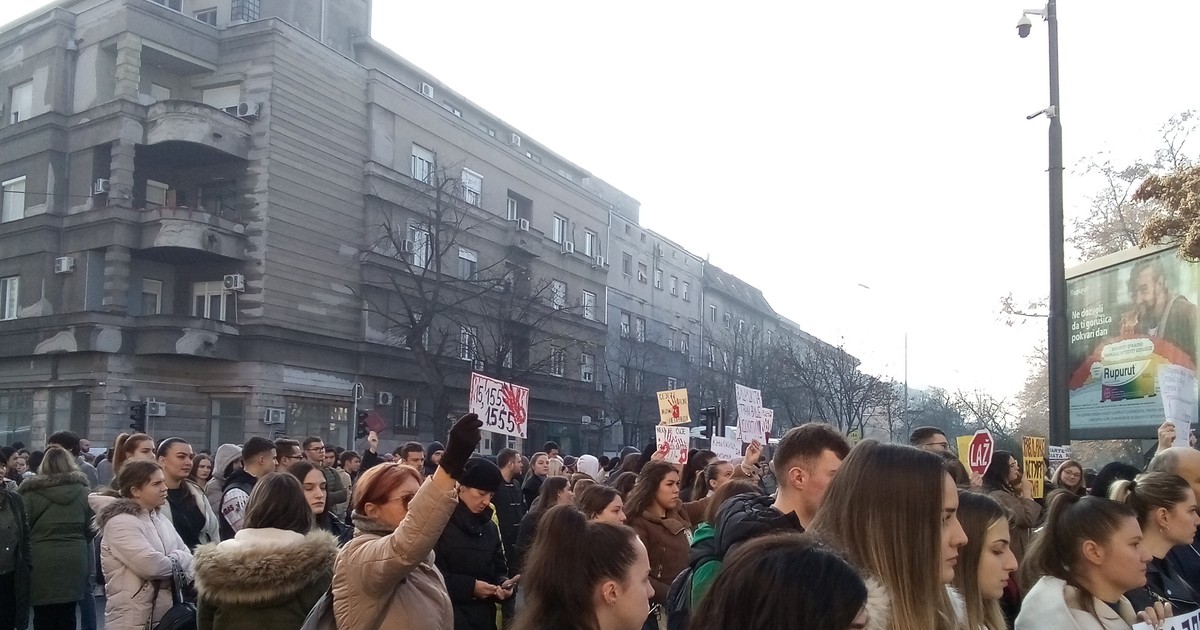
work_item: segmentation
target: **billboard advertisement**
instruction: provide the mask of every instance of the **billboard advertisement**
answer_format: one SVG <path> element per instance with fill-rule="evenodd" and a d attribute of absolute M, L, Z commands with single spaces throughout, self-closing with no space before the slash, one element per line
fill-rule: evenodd
<path fill-rule="evenodd" d="M 1067 275 L 1068 377 L 1071 431 L 1073 439 L 1104 439 L 1155 436 L 1155 429 L 1166 419 L 1189 424 L 1196 419 L 1197 306 L 1200 289 L 1200 266 L 1178 259 L 1174 248 L 1139 255 L 1139 250 L 1105 259 L 1088 265 L 1091 269 Z"/>

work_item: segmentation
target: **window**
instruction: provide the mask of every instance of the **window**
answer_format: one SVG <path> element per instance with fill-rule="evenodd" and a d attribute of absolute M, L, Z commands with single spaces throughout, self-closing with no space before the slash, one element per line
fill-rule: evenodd
<path fill-rule="evenodd" d="M 743 358 L 741 355 L 735 356 L 735 372 L 737 376 L 742 376 L 744 367 Z"/>
<path fill-rule="evenodd" d="M 460 246 L 458 255 L 459 261 L 459 277 L 464 280 L 468 280 L 472 281 L 477 279 L 478 265 L 478 254 L 474 251 Z"/>
<path fill-rule="evenodd" d="M 176 11 L 181 11 L 182 4 L 182 0 L 152 0 L 156 3 Z"/>
<path fill-rule="evenodd" d="M 565 375 L 566 351 L 562 348 L 552 347 L 550 353 L 550 360 L 549 371 L 551 375 L 561 377 Z"/>
<path fill-rule="evenodd" d="M 674 296 L 678 295 L 678 277 L 673 275 L 669 278 L 669 290 L 671 295 Z"/>
<path fill-rule="evenodd" d="M 202 93 L 202 102 L 207 105 L 231 113 L 236 113 L 236 108 L 241 99 L 241 85 L 229 85 L 220 87 L 205 89 Z"/>
<path fill-rule="evenodd" d="M 245 439 L 244 430 L 245 425 L 244 412 L 244 399 L 238 398 L 213 397 L 210 401 L 208 436 L 207 444 L 213 453 L 220 445 L 225 443 L 236 444 L 244 443 Z"/>
<path fill-rule="evenodd" d="M 667 377 L 667 385 L 666 390 L 673 390 L 677 388 L 677 379 L 674 377 Z"/>
<path fill-rule="evenodd" d="M 725 329 L 728 330 L 731 328 L 732 316 L 730 312 L 726 311 L 722 317 L 722 324 Z"/>
<path fill-rule="evenodd" d="M 631 276 L 633 272 L 633 260 L 631 254 L 627 253 L 623 253 L 622 258 L 622 271 L 625 276 Z"/>
<path fill-rule="evenodd" d="M 552 280 L 550 288 L 551 296 L 551 304 L 555 310 L 561 310 L 567 306 L 567 287 L 566 283 L 558 280 Z"/>
<path fill-rule="evenodd" d="M 460 327 L 460 337 L 459 358 L 463 360 L 472 361 L 476 359 L 478 351 L 478 332 L 477 327 L 464 325 Z"/>
<path fill-rule="evenodd" d="M 685 280 L 682 284 L 681 296 L 684 301 L 689 301 L 689 295 L 690 283 Z"/>
<path fill-rule="evenodd" d="M 411 318 L 405 318 L 402 314 L 397 316 L 405 319 L 407 324 L 406 328 L 410 330 L 414 329 L 421 322 L 422 316 L 422 311 L 414 311 Z M 430 346 L 430 329 L 431 325 L 426 325 L 421 334 L 421 341 L 422 347 L 428 349 Z M 407 347 L 407 340 L 402 340 L 405 346 Z"/>
<path fill-rule="evenodd" d="M 594 257 L 600 255 L 598 235 L 594 232 L 589 230 L 584 230 L 584 254 L 589 257 Z"/>
<path fill-rule="evenodd" d="M 638 281 L 645 284 L 648 280 L 647 271 L 648 273 L 648 266 L 644 263 L 639 262 L 637 266 L 638 266 Z"/>
<path fill-rule="evenodd" d="M 12 221 L 24 218 L 26 203 L 26 178 L 23 176 L 0 183 L 0 218 L 0 222 Z"/>
<path fill-rule="evenodd" d="M 408 237 L 407 241 L 411 257 L 409 261 L 412 266 L 422 268 L 428 268 L 432 260 L 432 241 L 431 234 L 427 226 L 415 224 L 410 224 L 408 230 Z"/>
<path fill-rule="evenodd" d="M 217 26 L 217 8 L 210 8 L 195 12 L 195 19 L 202 22 L 209 24 L 214 27 Z"/>
<path fill-rule="evenodd" d="M 633 370 L 632 377 L 633 375 L 633 391 L 640 394 L 643 390 L 644 378 L 644 372 L 640 370 Z"/>
<path fill-rule="evenodd" d="M 60 388 L 52 390 L 49 402 L 47 433 L 68 430 L 82 436 L 89 434 L 90 393 L 70 389 Z"/>
<path fill-rule="evenodd" d="M 517 200 L 511 197 L 507 197 L 507 220 L 511 221 L 515 221 L 519 218 L 519 205 Z"/>
<path fill-rule="evenodd" d="M 483 181 L 483 177 L 479 174 L 465 168 L 462 171 L 461 182 L 463 198 L 467 203 L 478 206 L 481 202 L 481 194 Z"/>
<path fill-rule="evenodd" d="M 635 331 L 637 341 L 642 342 L 646 341 L 646 321 L 644 318 L 638 317 L 635 323 L 636 326 Z"/>
<path fill-rule="evenodd" d="M 304 398 L 287 400 L 285 434 L 295 436 L 319 436 L 327 444 L 342 444 L 347 442 L 347 428 L 353 425 L 350 420 L 350 406 L 334 402 L 322 402 Z"/>
<path fill-rule="evenodd" d="M 690 352 L 690 334 L 686 332 L 681 332 L 680 350 L 682 353 L 687 354 Z"/>
<path fill-rule="evenodd" d="M 658 268 L 654 268 L 654 287 L 659 290 L 663 289 L 663 271 Z"/>
<path fill-rule="evenodd" d="M 11 320 L 17 318 L 19 305 L 18 299 L 19 293 L 19 276 L 0 278 L 0 320 Z"/>
<path fill-rule="evenodd" d="M 618 369 L 618 389 L 622 392 L 628 392 L 628 368 L 624 366 L 620 366 Z"/>
<path fill-rule="evenodd" d="M 715 323 L 717 320 L 717 307 L 714 305 L 709 305 L 709 318 L 711 322 Z"/>
<path fill-rule="evenodd" d="M 715 362 L 717 350 L 715 344 L 709 344 L 709 350 L 707 356 L 707 366 L 711 368 L 715 367 Z"/>
<path fill-rule="evenodd" d="M 673 328 L 668 331 L 668 349 L 674 352 L 675 348 L 675 334 L 676 332 Z"/>
<path fill-rule="evenodd" d="M 724 371 L 728 372 L 730 368 L 729 353 L 726 349 L 725 351 L 722 351 L 722 362 Z"/>
<path fill-rule="evenodd" d="M 561 243 L 568 240 L 568 220 L 563 216 L 555 214 L 553 218 L 554 223 L 552 237 L 555 242 Z"/>
<path fill-rule="evenodd" d="M 170 88 L 162 85 L 152 83 L 150 86 L 150 97 L 155 102 L 167 100 L 171 99 L 171 92 Z"/>
<path fill-rule="evenodd" d="M 764 340 L 766 345 L 771 345 L 773 338 L 773 330 L 765 330 L 765 336 Z"/>
<path fill-rule="evenodd" d="M 580 377 L 583 382 L 587 382 L 589 383 L 594 381 L 594 356 L 590 354 L 585 353 L 581 355 L 581 372 Z"/>
<path fill-rule="evenodd" d="M 413 143 L 411 151 L 411 176 L 415 179 L 427 183 L 432 183 L 432 178 L 434 170 L 435 158 L 435 154 L 431 151 Z"/>
<path fill-rule="evenodd" d="M 463 116 L 461 110 L 454 105 L 449 102 L 444 100 L 442 106 L 445 109 L 454 115 L 460 118 Z"/>
<path fill-rule="evenodd" d="M 9 124 L 24 121 L 32 116 L 33 88 L 33 81 L 27 81 L 13 87 L 11 90 Z"/>
<path fill-rule="evenodd" d="M 142 282 L 141 299 L 141 315 L 154 315 L 161 314 L 162 300 L 162 281 L 147 278 L 143 278 Z"/>
<path fill-rule="evenodd" d="M 12 444 L 19 441 L 29 445 L 31 441 L 31 427 L 33 416 L 33 397 L 31 392 L 5 392 L 0 394 L 0 442 L 7 444 Z"/>
<path fill-rule="evenodd" d="M 231 19 L 235 21 L 249 21 L 259 19 L 260 11 L 260 0 L 233 0 L 232 4 Z"/>
<path fill-rule="evenodd" d="M 225 290 L 223 281 L 215 281 L 211 282 L 198 282 L 193 284 L 193 301 L 192 316 L 223 321 L 228 321 L 234 314 L 233 302 L 234 294 Z"/>
<path fill-rule="evenodd" d="M 622 312 L 620 317 L 621 327 L 621 337 L 629 337 L 631 328 L 631 318 L 630 314 L 626 312 Z"/>
<path fill-rule="evenodd" d="M 405 429 L 414 430 L 418 429 L 417 414 L 417 398 L 403 398 L 398 406 L 397 413 L 396 428 L 403 430 Z"/>
<path fill-rule="evenodd" d="M 583 315 L 586 319 L 595 320 L 595 316 L 596 294 L 588 291 L 583 291 L 582 296 L 582 307 Z"/>
<path fill-rule="evenodd" d="M 745 323 L 744 319 L 739 319 L 737 327 L 737 333 L 740 335 L 744 334 L 745 328 Z"/>

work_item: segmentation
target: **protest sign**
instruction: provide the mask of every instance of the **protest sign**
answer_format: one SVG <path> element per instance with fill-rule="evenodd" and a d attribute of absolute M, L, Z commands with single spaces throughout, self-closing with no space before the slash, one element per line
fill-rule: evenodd
<path fill-rule="evenodd" d="M 990 464 L 994 448 L 994 441 L 989 431 L 985 429 L 980 429 L 972 437 L 969 444 L 968 453 L 968 467 L 971 471 L 982 475 Z"/>
<path fill-rule="evenodd" d="M 735 384 L 735 396 L 738 415 L 738 432 L 742 443 L 749 443 L 756 439 L 766 444 L 766 435 L 767 431 L 762 414 L 762 400 L 760 390 L 747 387 L 739 384 Z"/>
<path fill-rule="evenodd" d="M 657 392 L 660 417 L 660 424 L 667 425 L 688 424 L 690 420 L 688 401 L 688 394 L 686 389 L 676 389 Z"/>
<path fill-rule="evenodd" d="M 656 429 L 656 435 L 658 451 L 664 454 L 664 461 L 676 464 L 686 464 L 688 455 L 690 430 L 684 426 L 658 425 Z"/>
<path fill-rule="evenodd" d="M 772 409 L 763 407 L 760 411 L 760 417 L 762 417 L 764 429 L 766 433 L 773 433 L 773 424 L 774 412 Z"/>
<path fill-rule="evenodd" d="M 713 436 L 710 441 L 711 445 L 711 450 L 715 453 L 718 460 L 729 461 L 741 456 L 741 448 L 737 438 L 731 437 Z"/>
<path fill-rule="evenodd" d="M 1190 613 L 1174 616 L 1164 620 L 1157 630 L 1193 630 L 1200 628 L 1200 611 L 1195 611 Z M 1140 623 L 1133 625 L 1132 630 L 1156 630 L 1148 623 Z"/>
<path fill-rule="evenodd" d="M 956 437 L 956 445 L 959 458 L 960 461 L 967 470 L 970 470 L 970 461 L 969 457 L 970 451 L 970 446 L 974 436 L 969 435 L 967 436 L 960 436 Z"/>
<path fill-rule="evenodd" d="M 1070 450 L 1070 446 L 1056 446 L 1048 445 L 1047 468 L 1048 471 L 1055 471 L 1064 462 L 1071 458 Z"/>
<path fill-rule="evenodd" d="M 518 437 L 523 439 L 527 438 L 527 426 L 529 389 L 472 372 L 469 391 L 469 411 L 478 415 L 483 424 L 482 430 Z"/>
<path fill-rule="evenodd" d="M 1176 435 L 1172 446 L 1190 447 L 1190 425 L 1197 412 L 1197 383 L 1194 373 L 1189 369 L 1176 365 L 1165 365 L 1158 369 L 1158 384 L 1163 404 L 1164 417 L 1175 425 Z"/>
<path fill-rule="evenodd" d="M 1039 499 L 1044 498 L 1044 483 L 1046 475 L 1046 438 L 1038 437 L 1022 436 L 1022 455 L 1025 479 L 1029 480 L 1034 488 L 1030 498 Z"/>

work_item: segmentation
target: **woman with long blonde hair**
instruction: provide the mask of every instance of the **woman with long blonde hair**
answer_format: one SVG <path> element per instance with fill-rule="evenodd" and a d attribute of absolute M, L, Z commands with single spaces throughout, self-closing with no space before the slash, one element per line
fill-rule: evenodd
<path fill-rule="evenodd" d="M 845 554 L 848 561 L 867 575 L 869 630 L 957 630 L 963 623 L 962 599 L 949 585 L 953 580 L 960 551 L 968 540 L 957 517 L 959 497 L 955 483 L 939 455 L 912 447 L 865 440 L 851 450 L 828 489 L 810 530 Z"/>
<path fill-rule="evenodd" d="M 960 561 L 956 570 L 954 584 L 964 598 L 967 630 L 1007 630 L 1008 626 L 999 603 L 1011 575 L 1019 566 L 1010 546 L 1011 540 L 1007 512 L 997 501 L 986 495 L 970 492 L 960 491 L 958 517 L 969 540 L 960 553 Z"/>

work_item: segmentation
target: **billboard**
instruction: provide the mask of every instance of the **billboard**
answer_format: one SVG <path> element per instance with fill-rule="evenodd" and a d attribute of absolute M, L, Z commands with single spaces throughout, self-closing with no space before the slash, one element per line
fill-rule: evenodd
<path fill-rule="evenodd" d="M 1200 266 L 1178 259 L 1174 248 L 1147 253 L 1133 250 L 1101 259 L 1067 275 L 1068 379 L 1072 439 L 1105 439 L 1155 436 L 1155 429 L 1169 416 L 1178 422 L 1194 422 L 1196 415 L 1197 306 L 1200 289 Z"/>

